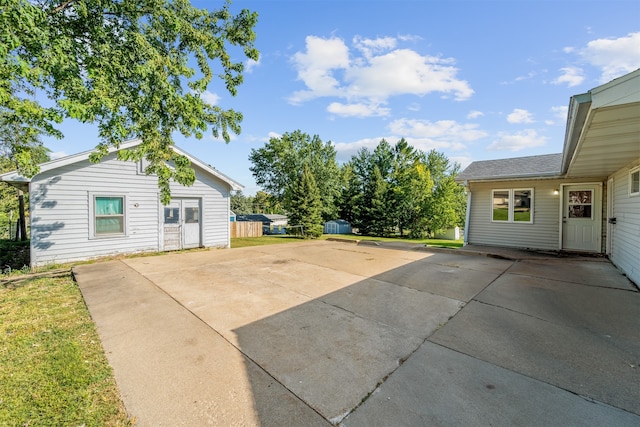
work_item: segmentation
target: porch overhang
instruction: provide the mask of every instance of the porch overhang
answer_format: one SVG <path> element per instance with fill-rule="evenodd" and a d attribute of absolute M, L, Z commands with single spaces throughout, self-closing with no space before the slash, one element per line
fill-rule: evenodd
<path fill-rule="evenodd" d="M 598 87 L 585 94 L 577 95 L 571 98 L 563 156 L 562 173 L 567 177 L 606 177 L 629 164 L 640 157 L 640 69 L 636 71 Z"/>

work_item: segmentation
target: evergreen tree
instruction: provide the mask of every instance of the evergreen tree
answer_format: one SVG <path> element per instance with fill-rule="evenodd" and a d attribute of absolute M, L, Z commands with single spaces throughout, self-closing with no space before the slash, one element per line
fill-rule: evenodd
<path fill-rule="evenodd" d="M 288 221 L 290 225 L 297 226 L 301 226 L 304 238 L 312 237 L 311 238 L 319 237 L 323 231 L 323 222 L 321 212 L 322 208 L 322 204 L 318 187 L 309 167 L 305 165 L 297 183 L 293 188 L 291 199 L 291 208 Z"/>

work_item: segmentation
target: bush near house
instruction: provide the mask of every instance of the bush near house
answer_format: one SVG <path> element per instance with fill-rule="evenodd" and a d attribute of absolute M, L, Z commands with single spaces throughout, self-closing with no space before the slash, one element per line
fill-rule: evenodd
<path fill-rule="evenodd" d="M 30 265 L 30 241 L 22 241 L 16 242 L 9 240 L 0 240 L 0 267 L 1 271 L 6 273 L 9 270 L 20 270 L 26 267 L 27 269 Z"/>

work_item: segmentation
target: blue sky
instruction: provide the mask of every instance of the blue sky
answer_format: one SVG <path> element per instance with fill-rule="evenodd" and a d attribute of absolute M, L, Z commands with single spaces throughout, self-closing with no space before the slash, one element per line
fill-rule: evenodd
<path fill-rule="evenodd" d="M 232 10 L 247 8 L 259 13 L 256 46 L 260 52 L 260 61 L 246 65 L 245 81 L 233 98 L 219 81 L 213 81 L 205 95 L 212 103 L 243 112 L 242 132 L 228 144 L 210 137 L 198 140 L 175 136 L 178 146 L 246 186 L 244 192 L 247 196 L 259 190 L 249 170 L 250 149 L 262 147 L 271 138 L 297 129 L 335 144 L 339 161 L 346 161 L 361 147 L 374 148 L 383 137 L 393 144 L 403 136 L 411 145 L 424 151 L 434 148 L 464 166 L 476 160 L 525 156 L 561 152 L 563 143 L 569 98 L 640 67 L 640 1 L 476 1 L 288 0 L 234 0 Z M 98 143 L 95 127 L 68 121 L 60 127 L 66 138 L 43 140 L 56 157 L 91 149 Z M 197 7 L 214 7 L 221 2 L 195 1 Z"/>

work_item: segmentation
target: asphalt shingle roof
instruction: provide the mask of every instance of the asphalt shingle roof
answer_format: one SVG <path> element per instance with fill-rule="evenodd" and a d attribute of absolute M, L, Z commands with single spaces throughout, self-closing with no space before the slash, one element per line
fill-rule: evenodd
<path fill-rule="evenodd" d="M 541 176 L 548 176 L 559 175 L 561 171 L 562 157 L 562 153 L 552 154 L 502 159 L 481 161 L 473 162 L 457 176 L 456 181 L 460 182 L 478 180 L 484 180 L 514 178 L 521 178 Z"/>

